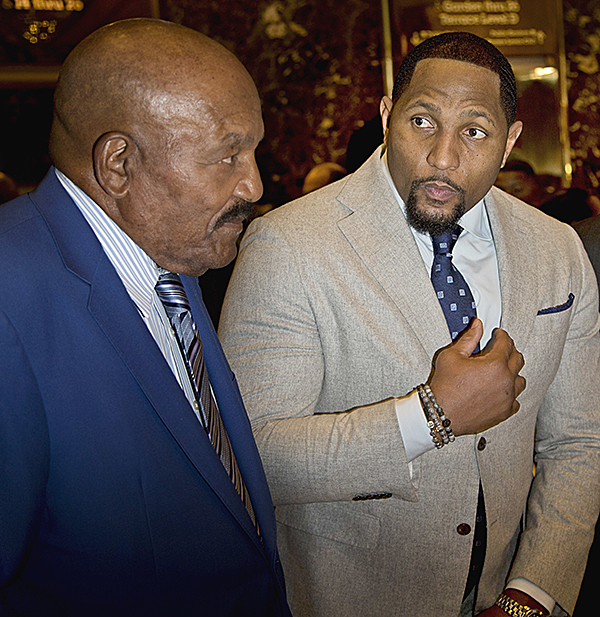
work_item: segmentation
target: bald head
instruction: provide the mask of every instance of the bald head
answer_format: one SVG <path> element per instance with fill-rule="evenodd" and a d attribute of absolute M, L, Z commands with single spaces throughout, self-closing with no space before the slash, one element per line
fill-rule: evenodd
<path fill-rule="evenodd" d="M 157 264 L 171 271 L 197 276 L 207 269 L 225 266 L 235 256 L 237 239 L 244 220 L 253 213 L 252 203 L 262 195 L 262 185 L 253 154 L 264 132 L 259 95 L 250 76 L 235 56 L 221 45 L 198 32 L 167 22 L 145 18 L 116 22 L 97 31 L 81 42 L 64 62 L 55 95 L 55 111 L 50 143 L 53 163 L 101 207 Z"/>
<path fill-rule="evenodd" d="M 181 117 L 182 108 L 195 113 L 210 114 L 223 96 L 223 91 L 237 84 L 241 80 L 253 85 L 251 78 L 237 58 L 220 44 L 193 30 L 168 22 L 149 19 L 132 19 L 115 23 L 97 30 L 77 46 L 64 63 L 55 94 L 55 111 L 50 143 L 50 152 L 55 165 L 66 173 L 80 177 L 85 169 L 91 169 L 92 148 L 101 135 L 114 130 L 133 131 L 144 120 L 176 120 Z M 194 81 L 206 84 L 203 90 L 191 86 Z"/>

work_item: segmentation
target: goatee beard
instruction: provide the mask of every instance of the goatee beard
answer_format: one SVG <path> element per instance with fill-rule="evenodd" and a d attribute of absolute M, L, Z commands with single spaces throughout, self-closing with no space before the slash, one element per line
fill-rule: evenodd
<path fill-rule="evenodd" d="M 439 236 L 454 229 L 466 211 L 465 192 L 460 186 L 445 178 L 430 177 L 419 180 L 415 180 L 412 182 L 409 194 L 405 204 L 407 221 L 409 225 L 419 232 L 435 236 Z M 432 182 L 443 182 L 455 190 L 456 190 L 459 196 L 459 200 L 450 213 L 439 212 L 429 213 L 419 208 L 417 201 L 417 190 L 423 185 Z M 431 204 L 442 203 L 435 200 L 430 200 Z"/>

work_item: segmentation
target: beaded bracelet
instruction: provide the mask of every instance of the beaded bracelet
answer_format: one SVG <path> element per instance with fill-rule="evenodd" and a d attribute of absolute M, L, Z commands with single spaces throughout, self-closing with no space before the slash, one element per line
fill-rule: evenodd
<path fill-rule="evenodd" d="M 455 441 L 455 437 L 452 430 L 451 425 L 450 419 L 446 417 L 444 411 L 438 403 L 433 393 L 428 385 L 424 385 L 425 392 L 426 392 L 431 403 L 436 411 L 438 415 L 439 419 L 444 431 L 445 437 L 449 441 L 444 441 L 444 443 L 453 442 Z"/>
<path fill-rule="evenodd" d="M 423 385 L 418 385 L 417 388 L 420 398 L 422 407 L 426 417 L 427 425 L 430 430 L 430 435 L 435 446 L 438 449 L 442 448 L 444 444 L 438 433 L 437 428 L 440 425 L 439 418 L 424 389 Z"/>
<path fill-rule="evenodd" d="M 430 434 L 435 447 L 438 449 L 451 442 L 456 441 L 451 426 L 451 421 L 445 415 L 443 410 L 439 404 L 430 388 L 427 384 L 416 386 L 427 421 L 427 425 L 430 430 Z"/>

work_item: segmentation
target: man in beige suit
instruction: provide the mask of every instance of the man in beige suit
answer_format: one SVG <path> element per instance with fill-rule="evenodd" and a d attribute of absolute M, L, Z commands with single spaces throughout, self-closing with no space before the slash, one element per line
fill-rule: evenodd
<path fill-rule="evenodd" d="M 411 52 L 399 71 L 392 99 L 381 101 L 386 143 L 358 171 L 254 222 L 244 240 L 222 314 L 220 333 L 252 420 L 276 508 L 280 546 L 292 610 L 296 617 L 512 615 L 566 614 L 573 611 L 600 505 L 600 350 L 597 284 L 591 267 L 575 231 L 491 186 L 522 129 L 516 115 L 516 85 L 509 63 L 492 45 L 472 35 L 456 33 L 432 38 Z M 479 317 L 449 346 L 451 336 L 438 287 L 432 286 L 433 238 L 453 229 L 459 240 L 445 255 L 463 275 Z M 446 414 L 434 408 L 421 384 L 426 384 Z"/>

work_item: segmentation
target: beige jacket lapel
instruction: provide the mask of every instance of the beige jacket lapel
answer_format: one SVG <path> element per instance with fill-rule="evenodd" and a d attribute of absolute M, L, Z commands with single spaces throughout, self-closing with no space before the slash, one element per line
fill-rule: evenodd
<path fill-rule="evenodd" d="M 338 227 L 377 282 L 399 309 L 423 347 L 430 359 L 436 350 L 450 342 L 450 337 L 444 316 L 430 281 L 429 275 L 401 209 L 383 173 L 379 150 L 349 180 L 338 197 L 339 201 L 350 213 L 338 222 Z"/>
<path fill-rule="evenodd" d="M 525 272 L 539 272 L 539 255 L 532 244 L 524 240 L 529 233 L 530 224 L 521 218 L 518 211 L 510 200 L 499 190 L 492 188 L 485 200 L 497 254 L 502 302 L 502 311 L 501 326 L 513 339 L 520 350 L 525 348 L 536 318 L 540 286 L 543 282 L 534 276 L 524 276 Z M 519 250 L 514 249 L 518 246 Z"/>

